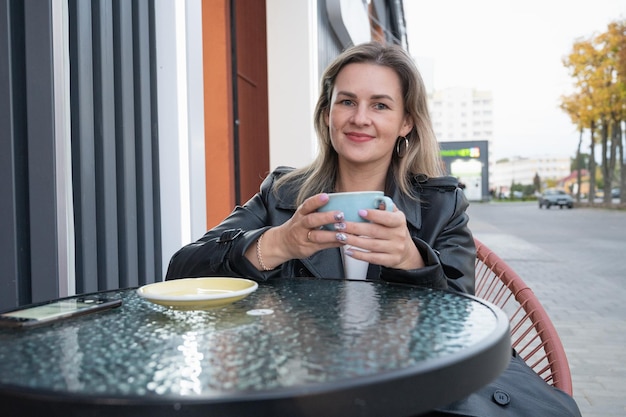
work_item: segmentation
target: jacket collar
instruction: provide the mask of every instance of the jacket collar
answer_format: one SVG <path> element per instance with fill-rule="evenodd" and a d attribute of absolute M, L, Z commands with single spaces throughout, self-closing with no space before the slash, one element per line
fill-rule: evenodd
<path fill-rule="evenodd" d="M 393 183 L 390 188 L 393 190 L 390 193 L 392 199 L 400 211 L 404 213 L 407 222 L 416 229 L 421 230 L 422 226 L 421 203 L 419 199 L 420 195 L 419 189 L 415 190 L 416 194 L 414 199 L 402 194 L 398 187 Z"/>

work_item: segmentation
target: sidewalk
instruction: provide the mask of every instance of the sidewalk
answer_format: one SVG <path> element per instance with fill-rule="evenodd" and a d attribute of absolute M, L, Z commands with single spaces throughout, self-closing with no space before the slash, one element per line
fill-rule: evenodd
<path fill-rule="evenodd" d="M 470 226 L 475 236 L 494 251 L 517 272 L 532 289 L 545 307 L 560 335 L 566 351 L 573 377 L 574 395 L 583 417 L 626 417 L 626 281 L 626 253 L 620 243 L 616 249 L 614 243 L 590 237 L 584 247 L 574 242 L 537 242 L 536 235 L 541 239 L 541 233 L 535 231 L 532 239 L 521 237 L 508 230 L 490 216 L 491 212 L 481 207 L 470 209 Z M 624 237 L 626 246 L 626 223 L 620 223 Z M 567 216 L 579 216 L 579 212 Z"/>

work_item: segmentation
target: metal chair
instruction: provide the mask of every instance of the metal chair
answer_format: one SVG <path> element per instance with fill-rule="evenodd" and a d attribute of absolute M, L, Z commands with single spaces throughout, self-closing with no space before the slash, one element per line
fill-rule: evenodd
<path fill-rule="evenodd" d="M 566 392 L 571 396 L 573 391 L 570 370 L 565 351 L 559 336 L 547 313 L 533 292 L 519 276 L 498 256 L 479 240 L 475 239 L 477 249 L 476 272 L 476 296 L 500 307 L 508 316 L 510 320 L 512 343 L 517 352 L 534 371 L 548 383 Z"/>

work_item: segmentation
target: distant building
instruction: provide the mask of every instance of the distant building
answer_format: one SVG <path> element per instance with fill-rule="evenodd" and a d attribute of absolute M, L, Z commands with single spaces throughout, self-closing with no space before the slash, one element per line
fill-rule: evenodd
<path fill-rule="evenodd" d="M 466 186 L 465 192 L 469 200 L 486 200 L 491 195 L 509 194 L 511 184 L 533 185 L 537 174 L 541 182 L 552 181 L 556 183 L 570 175 L 570 157 L 534 157 L 530 158 L 516 157 L 496 162 L 492 156 L 494 139 L 493 97 L 491 91 L 482 91 L 465 87 L 452 87 L 440 90 L 429 90 L 429 107 L 435 133 L 441 147 L 444 160 L 449 173 L 458 177 Z M 427 69 L 427 61 L 421 60 L 422 66 Z M 473 154 L 472 150 L 480 151 Z"/>
<path fill-rule="evenodd" d="M 483 200 L 488 198 L 491 186 L 490 173 L 494 168 L 489 155 L 491 143 L 494 137 L 493 126 L 493 100 L 491 91 L 479 91 L 473 88 L 457 87 L 452 87 L 441 90 L 436 90 L 429 94 L 429 107 L 435 133 L 443 151 L 443 156 L 450 174 L 459 177 L 466 186 L 465 192 L 470 200 Z M 472 150 L 481 151 L 472 154 Z"/>
<path fill-rule="evenodd" d="M 532 185 L 536 174 L 544 184 L 548 180 L 559 181 L 571 174 L 571 161 L 569 157 L 537 157 L 529 158 L 515 157 L 509 159 L 501 160 L 495 162 L 494 168 L 491 172 L 491 183 L 493 188 L 497 194 L 503 193 L 508 194 L 512 183 L 526 185 Z"/>
<path fill-rule="evenodd" d="M 434 91 L 430 97 L 430 109 L 435 133 L 440 142 L 453 141 L 472 141 L 485 140 L 489 142 L 493 139 L 493 100 L 491 91 L 478 91 L 471 88 L 453 87 L 445 89 Z"/>
<path fill-rule="evenodd" d="M 570 194 L 575 195 L 578 193 L 578 170 L 574 170 L 567 177 L 561 178 L 557 185 L 558 187 L 563 189 Z M 589 171 L 583 168 L 580 172 L 581 179 L 580 188 L 580 192 L 581 196 L 588 196 L 590 189 L 590 178 Z"/>

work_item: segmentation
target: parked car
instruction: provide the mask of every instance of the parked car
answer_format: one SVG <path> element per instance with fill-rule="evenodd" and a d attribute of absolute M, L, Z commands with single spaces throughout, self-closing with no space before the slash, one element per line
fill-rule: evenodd
<path fill-rule="evenodd" d="M 611 190 L 611 194 L 612 198 L 619 198 L 620 196 L 620 188 L 616 187 Z"/>
<path fill-rule="evenodd" d="M 573 208 L 573 198 L 563 190 L 555 189 L 546 189 L 541 195 L 538 201 L 540 210 L 544 206 L 548 209 L 552 206 L 558 205 L 561 209 L 565 207 L 569 208 L 569 209 Z"/>

